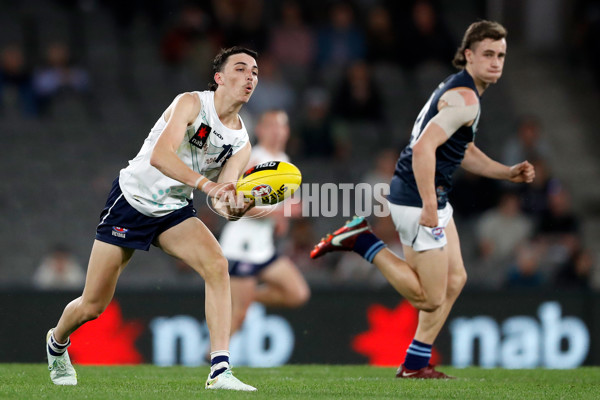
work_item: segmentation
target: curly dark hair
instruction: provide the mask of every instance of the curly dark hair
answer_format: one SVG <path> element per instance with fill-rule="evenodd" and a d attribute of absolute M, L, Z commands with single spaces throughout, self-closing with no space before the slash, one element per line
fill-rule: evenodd
<path fill-rule="evenodd" d="M 252 57 L 256 60 L 258 59 L 258 54 L 256 51 L 246 48 L 238 46 L 234 46 L 229 48 L 223 49 L 217 54 L 213 60 L 212 64 L 213 80 L 214 78 L 214 73 L 221 72 L 229 57 L 236 54 L 244 53 Z M 216 91 L 218 85 L 215 81 L 208 84 L 209 91 Z"/>
<path fill-rule="evenodd" d="M 461 46 L 456 51 L 452 64 L 459 69 L 463 69 L 466 65 L 466 59 L 464 54 L 466 49 L 471 49 L 472 44 L 488 39 L 499 40 L 507 37 L 507 30 L 500 23 L 492 21 L 482 20 L 470 25 L 466 31 L 462 40 Z"/>

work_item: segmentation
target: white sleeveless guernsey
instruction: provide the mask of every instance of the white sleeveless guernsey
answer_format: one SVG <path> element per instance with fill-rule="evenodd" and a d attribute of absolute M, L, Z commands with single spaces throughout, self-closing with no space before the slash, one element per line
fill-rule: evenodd
<path fill-rule="evenodd" d="M 235 261 L 242 261 L 257 264 L 265 262 L 272 258 L 276 251 L 274 237 L 274 230 L 275 226 L 272 219 L 267 216 L 262 218 L 253 219 L 250 217 L 246 217 L 234 222 L 228 222 L 224 227 L 220 239 L 220 243 L 224 254 L 227 259 Z M 250 159 L 252 165 L 258 164 L 269 161 L 284 161 L 289 162 L 289 158 L 285 153 L 271 154 L 259 145 L 253 146 Z"/>
<path fill-rule="evenodd" d="M 166 124 L 163 114 L 152 128 L 141 149 L 135 158 L 129 161 L 129 165 L 120 171 L 119 184 L 125 198 L 131 206 L 141 213 L 147 216 L 163 216 L 186 205 L 192 200 L 194 188 L 166 176 L 150 164 L 150 160 L 153 149 Z M 212 180 L 216 180 L 220 172 L 227 160 L 248 142 L 248 135 L 244 124 L 240 116 L 241 129 L 235 130 L 228 128 L 222 124 L 215 110 L 213 91 L 195 92 L 201 99 L 201 110 L 192 125 L 188 126 L 183 140 L 176 153 L 188 167 Z"/>

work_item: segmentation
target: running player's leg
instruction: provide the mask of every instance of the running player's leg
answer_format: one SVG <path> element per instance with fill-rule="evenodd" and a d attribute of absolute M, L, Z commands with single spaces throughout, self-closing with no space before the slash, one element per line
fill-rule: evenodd
<path fill-rule="evenodd" d="M 415 304 L 415 307 L 421 310 L 431 312 L 439 308 L 443 303 L 446 297 L 446 292 L 448 277 L 448 251 L 446 246 L 423 251 L 416 251 L 411 247 L 404 245 L 403 247 L 405 256 L 408 263 L 414 270 L 418 277 L 421 286 L 423 301 Z"/>
<path fill-rule="evenodd" d="M 430 308 L 431 306 L 428 302 L 419 277 L 415 271 L 407 262 L 403 260 L 387 248 L 383 248 L 373 259 L 373 263 L 392 286 L 397 291 L 415 307 L 419 309 Z"/>
<path fill-rule="evenodd" d="M 408 349 L 404 363 L 397 372 L 397 377 L 404 378 L 446 379 L 451 378 L 443 373 L 435 370 L 429 363 L 433 344 L 446 320 L 450 311 L 466 280 L 466 274 L 463 265 L 458 236 L 455 225 L 452 218 L 446 227 L 445 232 L 447 243 L 443 248 L 424 251 L 419 253 L 409 248 L 405 248 L 405 254 L 410 263 L 414 263 L 417 272 L 421 278 L 426 293 L 431 292 L 438 308 L 431 310 L 419 310 L 419 320 L 415 335 Z M 435 261 L 438 254 L 444 254 L 445 260 Z M 443 282 L 443 288 L 436 281 Z"/>
<path fill-rule="evenodd" d="M 432 311 L 439 307 L 445 298 L 446 280 L 448 257 L 444 237 L 434 237 L 429 228 L 422 227 L 419 223 L 421 208 L 400 206 L 389 204 L 391 217 L 402 241 L 406 261 L 401 259 L 388 249 L 384 248 L 374 257 L 373 262 L 397 291 L 419 310 Z M 442 221 L 451 214 L 451 207 L 440 212 L 440 217 Z"/>
<path fill-rule="evenodd" d="M 448 270 L 446 282 L 447 286 L 444 291 L 445 297 L 439 307 L 434 311 L 421 311 L 419 315 L 419 323 L 415 335 L 415 339 L 427 343 L 433 343 L 437 337 L 447 318 L 452 307 L 459 295 L 466 282 L 466 273 L 460 248 L 459 238 L 454 221 L 451 220 L 445 230 L 447 237 Z M 419 270 L 420 275 L 422 270 Z"/>
<path fill-rule="evenodd" d="M 231 276 L 232 312 L 231 336 L 240 329 L 245 319 L 249 307 L 255 300 L 257 281 L 256 277 L 252 276 L 239 277 Z"/>
<path fill-rule="evenodd" d="M 300 307 L 308 301 L 310 297 L 310 289 L 302 274 L 288 257 L 283 256 L 278 258 L 261 271 L 259 275 L 261 283 L 256 289 L 255 300 L 267 306 L 278 307 L 290 307 L 288 308 Z"/>
<path fill-rule="evenodd" d="M 211 344 L 211 351 L 228 349 L 231 324 L 231 294 L 228 264 L 216 239 L 207 227 L 197 218 L 189 218 L 167 230 L 159 235 L 157 241 L 158 246 L 168 254 L 180 259 L 199 273 L 205 281 L 205 309 L 207 324 L 210 332 Z"/>
<path fill-rule="evenodd" d="M 67 348 L 70 344 L 69 335 L 86 322 L 96 318 L 103 312 L 110 302 L 114 294 L 116 283 L 121 272 L 128 262 L 133 254 L 134 250 L 123 248 L 96 240 L 91 251 L 85 286 L 82 295 L 68 304 L 65 308 L 56 328 L 50 329 L 46 337 L 46 351 L 51 380 L 57 385 L 77 385 L 77 374 L 71 363 Z"/>
<path fill-rule="evenodd" d="M 106 308 L 112 299 L 118 278 L 133 255 L 134 250 L 121 247 L 95 240 L 90 256 L 84 290 L 82 295 L 68 304 L 65 308 L 61 317 L 53 333 L 54 338 L 60 343 L 65 343 L 71 333 L 87 321 L 97 318 Z"/>
<path fill-rule="evenodd" d="M 425 308 L 429 306 L 426 301 L 418 275 L 410 265 L 395 254 L 378 238 L 373 233 L 364 217 L 355 217 L 354 219 L 321 240 L 310 253 L 311 258 L 317 258 L 333 251 L 353 251 L 378 267 L 381 273 L 400 294 L 411 302 L 416 308 Z M 410 226 L 405 236 L 412 238 L 416 236 L 418 231 L 418 221 L 419 215 L 413 210 L 420 210 L 413 208 L 412 214 L 407 215 L 407 208 L 394 208 L 390 205 L 394 222 L 398 231 L 407 230 L 406 224 Z"/>
<path fill-rule="evenodd" d="M 254 387 L 245 384 L 233 376 L 229 362 L 229 346 L 232 318 L 232 305 L 230 281 L 227 262 L 216 239 L 207 227 L 198 218 L 192 217 L 185 220 L 161 233 L 158 237 L 156 243 L 165 252 L 183 261 L 199 273 L 205 281 L 205 313 L 210 336 L 211 360 L 211 369 L 205 385 L 205 389 L 221 389 L 251 391 L 256 391 Z"/>

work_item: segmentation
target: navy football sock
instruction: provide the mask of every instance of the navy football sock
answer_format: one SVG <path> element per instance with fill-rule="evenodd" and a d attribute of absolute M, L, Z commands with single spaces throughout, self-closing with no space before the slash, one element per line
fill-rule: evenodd
<path fill-rule="evenodd" d="M 417 370 L 426 367 L 429 363 L 431 357 L 432 345 L 423 343 L 413 339 L 413 340 L 408 349 L 404 363 L 404 367 L 411 370 Z"/>
<path fill-rule="evenodd" d="M 68 346 L 70 346 L 70 339 L 67 339 L 67 342 L 63 344 L 58 343 L 54 338 L 53 334 L 51 334 L 47 344 L 49 353 L 53 356 L 62 356 L 67 349 Z"/>
<path fill-rule="evenodd" d="M 366 233 L 359 234 L 356 240 L 353 250 L 367 260 L 367 261 L 372 262 L 377 253 L 387 246 L 383 241 L 376 237 L 373 233 L 369 232 L 364 232 Z"/>
<path fill-rule="evenodd" d="M 216 351 L 211 353 L 211 370 L 210 379 L 214 378 L 219 375 L 225 371 L 229 368 L 229 351 Z"/>

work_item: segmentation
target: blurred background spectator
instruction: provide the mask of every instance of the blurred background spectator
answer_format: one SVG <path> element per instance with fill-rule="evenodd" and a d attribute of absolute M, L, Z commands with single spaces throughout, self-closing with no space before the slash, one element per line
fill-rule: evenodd
<path fill-rule="evenodd" d="M 365 37 L 364 32 L 360 29 L 356 19 L 355 12 L 351 3 L 346 1 L 330 2 L 328 18 L 325 24 L 320 27 L 317 38 L 317 64 L 321 75 L 322 83 L 330 87 L 335 86 L 344 69 L 352 62 L 363 59 L 366 53 L 365 46 Z"/>
<path fill-rule="evenodd" d="M 520 119 L 517 129 L 517 135 L 508 140 L 504 148 L 502 162 L 508 165 L 514 165 L 524 160 L 550 159 L 550 152 L 548 144 L 542 136 L 542 130 L 541 123 L 537 117 L 533 116 L 525 116 Z"/>
<path fill-rule="evenodd" d="M 338 155 L 337 145 L 343 146 L 342 142 L 337 144 L 334 135 L 333 120 L 330 110 L 330 95 L 325 89 L 318 87 L 313 87 L 307 89 L 304 93 L 303 105 L 299 111 L 298 134 L 298 138 L 292 137 L 290 141 L 300 141 L 300 145 L 301 151 L 306 158 L 321 158 L 325 159 L 334 156 Z"/>
<path fill-rule="evenodd" d="M 579 248 L 575 250 L 569 259 L 562 265 L 555 278 L 554 285 L 558 288 L 576 290 L 587 289 L 591 288 L 594 260 L 592 255 L 589 250 Z"/>
<path fill-rule="evenodd" d="M 381 96 L 377 87 L 374 83 L 369 66 L 363 61 L 355 61 L 350 64 L 346 70 L 343 79 L 336 89 L 334 99 L 333 115 L 338 118 L 346 121 L 355 122 L 364 122 L 379 123 L 383 118 L 383 104 Z"/>
<path fill-rule="evenodd" d="M 541 248 L 536 242 L 527 242 L 520 245 L 517 250 L 515 260 L 508 272 L 506 278 L 506 287 L 514 289 L 525 289 L 540 288 L 546 283 L 544 274 L 541 272 L 542 252 Z"/>
<path fill-rule="evenodd" d="M 85 280 L 85 271 L 79 263 L 68 247 L 63 244 L 57 244 L 52 249 L 44 258 L 41 263 L 37 268 L 33 276 L 33 284 L 36 288 L 44 290 L 77 289 L 81 289 Z"/>
<path fill-rule="evenodd" d="M 520 195 L 523 210 L 537 222 L 543 217 L 543 213 L 548 209 L 548 196 L 551 185 L 555 184 L 557 178 L 553 178 L 549 169 L 548 161 L 540 158 L 530 160 L 536 171 L 536 177 L 532 184 L 518 188 Z"/>
<path fill-rule="evenodd" d="M 557 182 L 553 182 L 548 194 L 548 208 L 541 214 L 536 231 L 536 237 L 545 248 L 545 267 L 549 274 L 555 274 L 560 265 L 567 263 L 582 246 L 581 229 L 581 223 L 578 217 L 572 209 L 570 194 L 565 187 Z"/>
<path fill-rule="evenodd" d="M 400 32 L 399 34 L 401 43 L 400 48 L 402 56 L 402 64 L 410 70 L 414 70 L 425 63 L 432 62 L 441 64 L 444 68 L 448 68 L 456 50 L 456 41 L 446 25 L 444 20 L 440 18 L 434 4 L 429 0 L 417 0 L 413 4 L 409 14 L 410 16 L 408 23 L 396 25 Z"/>
<path fill-rule="evenodd" d="M 381 5 L 377 5 L 369 11 L 366 23 L 366 60 L 370 63 L 378 64 L 381 63 L 398 63 L 402 55 L 398 48 L 399 44 L 398 38 L 398 34 L 394 25 L 393 20 L 388 9 Z"/>
<path fill-rule="evenodd" d="M 304 11 L 300 2 L 292 0 L 282 1 L 280 9 L 280 16 L 273 26 L 269 34 L 270 38 L 269 50 L 278 64 L 284 78 L 298 90 L 308 85 L 310 81 L 310 75 L 314 66 L 316 51 L 315 30 L 305 22 Z"/>
<path fill-rule="evenodd" d="M 171 74 L 179 72 L 184 65 L 196 72 L 196 76 L 200 79 L 206 79 L 210 78 L 211 64 L 200 60 L 210 59 L 210 55 L 218 51 L 211 23 L 213 22 L 209 14 L 198 5 L 189 2 L 183 6 L 175 22 L 169 25 L 163 34 L 160 44 L 160 50 L 161 58 Z"/>
<path fill-rule="evenodd" d="M 73 65 L 71 58 L 69 49 L 65 43 L 59 42 L 54 42 L 49 45 L 45 52 L 45 63 L 34 71 L 34 89 L 39 102 L 42 113 L 47 115 L 50 111 L 55 102 L 59 101 L 63 98 L 75 95 L 79 101 L 86 103 L 89 98 L 90 80 L 88 72 L 80 66 Z M 88 111 L 93 112 L 90 107 Z"/>
<path fill-rule="evenodd" d="M 533 231 L 533 221 L 521 211 L 519 197 L 515 192 L 505 191 L 500 197 L 496 206 L 482 214 L 477 221 L 475 229 L 478 249 L 478 259 L 474 268 L 468 270 L 470 278 L 470 284 L 480 287 L 499 288 L 503 285 L 508 270 L 518 246 L 530 239 Z"/>
<path fill-rule="evenodd" d="M 0 115 L 5 115 L 9 113 L 15 113 L 31 117 L 36 116 L 38 112 L 38 107 L 34 91 L 32 73 L 27 65 L 23 51 L 19 45 L 15 44 L 11 44 L 3 48 L 0 55 Z"/>
<path fill-rule="evenodd" d="M 572 51 L 572 56 L 576 62 L 583 63 L 589 66 L 593 76 L 597 88 L 600 89 L 600 44 L 597 39 L 600 34 L 600 1 L 596 0 L 584 0 L 579 2 L 579 11 L 575 16 L 574 28 L 572 38 L 575 45 Z"/>

